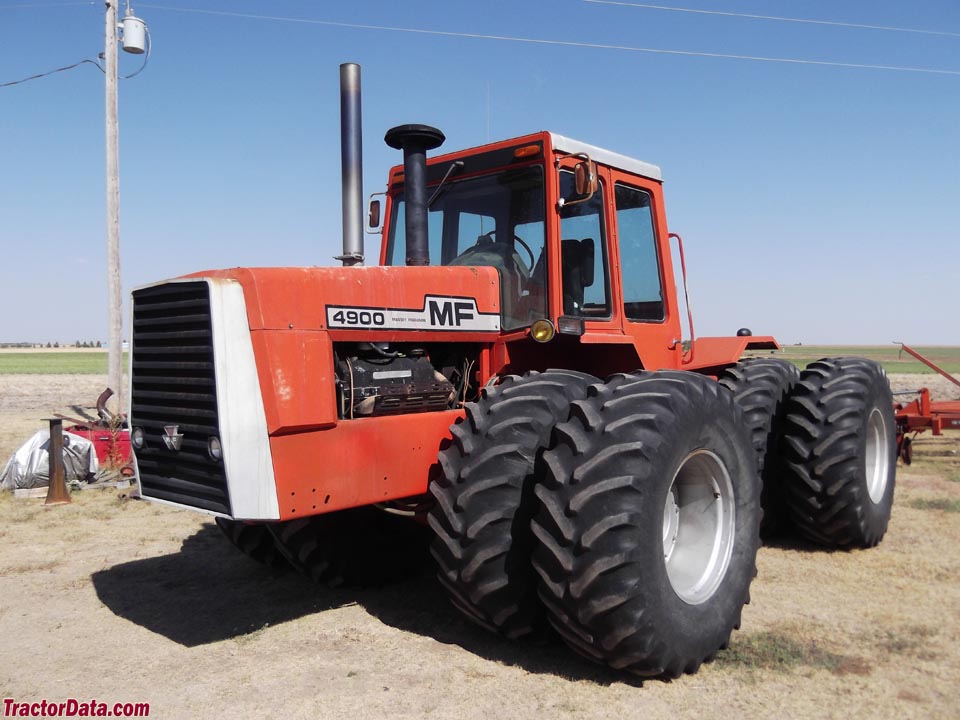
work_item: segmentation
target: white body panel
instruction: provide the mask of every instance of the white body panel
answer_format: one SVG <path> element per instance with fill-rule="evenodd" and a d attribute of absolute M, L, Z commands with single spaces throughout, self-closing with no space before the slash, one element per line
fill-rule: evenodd
<path fill-rule="evenodd" d="M 636 159 L 554 133 L 550 132 L 554 151 L 572 154 L 586 154 L 596 162 L 633 173 L 662 182 L 662 173 L 660 167 Z"/>
<path fill-rule="evenodd" d="M 201 280 L 209 286 L 211 321 L 220 435 L 228 492 L 234 519 L 278 520 L 280 515 L 269 439 L 258 375 L 251 339 L 242 287 L 234 280 L 211 278 Z M 140 487 L 142 497 L 159 503 L 187 508 L 214 515 L 220 514 L 149 497 Z M 179 282 L 198 282 L 195 278 L 148 284 L 137 289 Z M 132 403 L 132 368 L 127 402 Z M 137 422 L 128 405 L 128 417 Z M 137 481 L 139 486 L 139 471 L 134 460 Z M 131 350 L 135 348 L 131 335 Z"/>

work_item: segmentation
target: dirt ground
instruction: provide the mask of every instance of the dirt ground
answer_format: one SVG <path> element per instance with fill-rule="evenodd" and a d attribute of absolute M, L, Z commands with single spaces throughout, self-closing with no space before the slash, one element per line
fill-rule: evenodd
<path fill-rule="evenodd" d="M 672 682 L 631 680 L 580 660 L 558 643 L 534 644 L 503 641 L 461 620 L 427 570 L 404 583 L 381 590 L 329 590 L 288 573 L 263 568 L 230 547 L 206 516 L 138 501 L 120 501 L 115 491 L 75 492 L 72 505 L 45 509 L 41 502 L 0 497 L 0 696 L 22 701 L 81 699 L 150 703 L 150 717 L 419 718 L 691 718 L 728 716 L 751 718 L 956 718 L 960 711 L 960 432 L 940 438 L 922 436 L 915 444 L 915 465 L 898 471 L 896 502 L 888 534 L 877 549 L 828 553 L 802 544 L 784 543 L 761 548 L 751 602 L 729 650 L 698 673 Z M 106 381 L 101 376 L 0 376 L 0 463 L 56 410 L 70 414 L 70 404 L 90 405 Z M 933 379 L 928 376 L 891 376 L 895 389 L 910 389 Z M 939 399 L 957 396 L 946 381 L 934 391 Z"/>

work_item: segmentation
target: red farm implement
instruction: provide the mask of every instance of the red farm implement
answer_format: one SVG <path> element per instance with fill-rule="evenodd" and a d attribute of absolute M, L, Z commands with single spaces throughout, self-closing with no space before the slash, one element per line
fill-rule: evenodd
<path fill-rule="evenodd" d="M 912 462 L 912 440 L 920 433 L 929 429 L 936 436 L 941 435 L 944 429 L 953 429 L 960 430 L 960 400 L 950 401 L 932 401 L 929 389 L 925 387 L 918 390 L 898 394 L 918 394 L 917 398 L 907 403 L 896 403 L 895 407 L 898 432 L 897 438 L 899 455 L 907 466 Z M 900 343 L 903 350 L 954 384 L 960 386 L 960 381 L 906 344 Z"/>

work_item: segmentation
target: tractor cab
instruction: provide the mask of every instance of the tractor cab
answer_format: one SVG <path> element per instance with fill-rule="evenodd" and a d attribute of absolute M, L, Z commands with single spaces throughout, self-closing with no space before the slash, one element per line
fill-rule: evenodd
<path fill-rule="evenodd" d="M 501 330 L 506 341 L 528 339 L 545 343 L 560 335 L 582 344 L 642 345 L 653 366 L 676 366 L 680 360 L 680 328 L 669 241 L 663 209 L 660 168 L 550 132 L 543 132 L 429 159 L 426 164 L 426 255 L 414 260 L 434 266 L 490 266 L 497 269 L 501 284 Z M 390 173 L 380 263 L 387 266 L 408 265 L 406 177 L 405 166 L 396 166 Z M 628 364 L 639 365 L 637 353 L 633 358 Z"/>

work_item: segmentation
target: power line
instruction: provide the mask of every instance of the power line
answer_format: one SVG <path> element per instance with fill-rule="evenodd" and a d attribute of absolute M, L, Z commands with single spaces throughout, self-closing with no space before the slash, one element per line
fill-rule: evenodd
<path fill-rule="evenodd" d="M 926 74 L 960 76 L 960 70 L 839 62 L 792 58 L 769 57 L 641 47 L 610 44 L 543 39 L 424 29 L 339 22 L 315 19 L 264 15 L 159 5 L 139 2 L 138 6 L 161 10 L 282 22 L 287 22 L 356 29 L 398 32 L 449 37 L 457 37 L 545 45 L 637 52 L 668 55 L 740 60 L 788 64 L 839 67 L 843 68 L 906 72 Z"/>
<path fill-rule="evenodd" d="M 833 21 L 739 13 L 735 12 L 708 10 L 627 2 L 620 0 L 583 0 L 583 2 L 676 12 L 755 19 L 773 21 L 811 24 L 840 27 L 910 33 L 954 37 L 960 38 L 960 33 L 951 32 L 889 26 L 849 23 Z"/>
<path fill-rule="evenodd" d="M 14 9 L 28 9 L 59 7 L 88 6 L 94 6 L 95 2 L 91 0 L 87 0 L 83 2 L 76 1 L 72 2 L 46 3 L 24 3 L 8 5 L 0 5 L 0 11 Z"/>
<path fill-rule="evenodd" d="M 24 83 L 30 81 L 75 68 L 86 63 L 94 64 L 101 72 L 105 72 L 103 67 L 97 62 L 91 59 L 85 59 L 76 63 L 49 71 L 30 76 L 25 78 L 0 84 L 0 88 L 12 86 Z"/>

